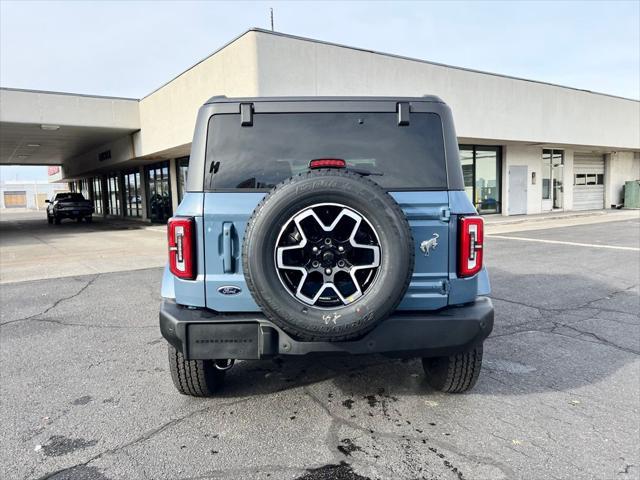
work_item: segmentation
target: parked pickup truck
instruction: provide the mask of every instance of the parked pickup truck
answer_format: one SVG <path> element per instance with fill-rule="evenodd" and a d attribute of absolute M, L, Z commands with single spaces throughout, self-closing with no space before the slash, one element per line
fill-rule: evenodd
<path fill-rule="evenodd" d="M 236 361 L 313 354 L 380 354 L 402 358 L 421 358 L 427 380 L 436 390 L 457 393 L 471 389 L 480 375 L 484 340 L 493 329 L 494 316 L 488 275 L 484 265 L 483 221 L 465 192 L 457 141 L 450 109 L 436 96 L 414 98 L 336 97 L 210 99 L 199 111 L 192 145 L 186 193 L 168 227 L 168 264 L 163 277 L 159 327 L 168 344 L 168 360 L 174 385 L 181 394 L 209 396 L 222 386 L 225 373 Z"/>
<path fill-rule="evenodd" d="M 92 222 L 92 215 L 94 211 L 93 203 L 89 200 L 85 199 L 81 193 L 65 192 L 67 193 L 57 193 L 51 200 L 46 200 L 47 205 L 46 209 L 48 224 L 60 224 L 63 218 L 76 219 L 79 223 L 84 219 L 88 222 Z"/>

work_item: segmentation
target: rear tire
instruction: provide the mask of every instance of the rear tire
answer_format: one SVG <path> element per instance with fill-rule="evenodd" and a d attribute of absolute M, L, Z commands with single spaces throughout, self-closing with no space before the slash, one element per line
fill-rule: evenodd
<path fill-rule="evenodd" d="M 85 218 L 85 219 L 87 223 L 92 223 L 92 217 L 90 216 L 88 217 Z"/>
<path fill-rule="evenodd" d="M 56 225 L 60 225 L 61 221 L 62 220 L 58 217 L 54 217 L 54 221 Z"/>
<path fill-rule="evenodd" d="M 423 367 L 429 384 L 434 389 L 448 393 L 462 393 L 472 388 L 476 384 L 482 365 L 483 349 L 483 345 L 481 344 L 468 351 L 449 356 L 442 357 L 422 358 Z"/>
<path fill-rule="evenodd" d="M 82 217 L 79 217 L 76 219 L 77 223 L 81 223 L 82 221 Z"/>
<path fill-rule="evenodd" d="M 213 360 L 185 360 L 183 354 L 175 349 L 172 345 L 168 345 L 168 356 L 170 371 L 174 386 L 181 394 L 199 397 L 207 397 L 211 396 L 221 388 L 224 382 L 225 372 L 216 368 Z"/>
<path fill-rule="evenodd" d="M 47 218 L 48 224 L 53 224 L 53 218 L 51 216 L 47 215 Z"/>

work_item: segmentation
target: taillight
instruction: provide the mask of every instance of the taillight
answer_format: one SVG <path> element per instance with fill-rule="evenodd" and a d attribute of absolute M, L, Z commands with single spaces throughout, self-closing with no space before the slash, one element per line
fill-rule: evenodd
<path fill-rule="evenodd" d="M 482 268 L 483 260 L 483 239 L 484 221 L 482 217 L 478 216 L 470 216 L 459 218 L 458 230 L 459 234 L 458 243 L 459 248 L 458 259 L 458 277 L 467 277 L 472 276 L 479 272 Z"/>
<path fill-rule="evenodd" d="M 195 250 L 195 222 L 193 218 L 189 217 L 174 217 L 169 219 L 167 226 L 168 230 L 169 264 L 171 273 L 179 278 L 186 279 L 193 279 L 196 277 Z"/>
<path fill-rule="evenodd" d="M 346 164 L 345 160 L 336 158 L 323 158 L 319 159 L 315 159 L 310 161 L 309 166 L 310 169 L 325 168 L 345 168 Z"/>

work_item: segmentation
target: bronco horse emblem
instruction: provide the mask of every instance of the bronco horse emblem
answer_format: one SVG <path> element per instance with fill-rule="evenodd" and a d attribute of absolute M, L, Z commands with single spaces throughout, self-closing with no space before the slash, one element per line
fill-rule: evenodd
<path fill-rule="evenodd" d="M 433 237 L 427 240 L 422 241 L 420 245 L 420 249 L 424 254 L 425 256 L 429 256 L 431 250 L 435 250 L 435 249 L 438 245 L 437 239 L 439 238 L 439 234 L 435 233 L 433 233 Z"/>

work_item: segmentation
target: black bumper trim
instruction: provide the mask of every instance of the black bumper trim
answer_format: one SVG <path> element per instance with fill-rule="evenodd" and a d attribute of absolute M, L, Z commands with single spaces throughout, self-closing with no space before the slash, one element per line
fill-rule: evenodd
<path fill-rule="evenodd" d="M 194 309 L 177 305 L 173 300 L 164 299 L 160 311 L 160 327 L 163 337 L 188 359 L 257 359 L 280 355 L 303 355 L 316 353 L 339 354 L 366 354 L 379 353 L 396 357 L 422 357 L 448 355 L 466 350 L 483 341 L 493 331 L 494 311 L 491 299 L 480 296 L 473 304 L 451 307 L 431 312 L 396 312 L 363 337 L 359 339 L 342 342 L 307 342 L 294 339 L 259 313 L 226 314 L 204 309 Z M 247 344 L 252 344 L 256 347 L 247 348 Z M 198 328 L 188 328 L 196 324 Z"/>
<path fill-rule="evenodd" d="M 76 218 L 80 217 L 81 218 L 87 217 L 93 215 L 93 211 L 88 209 L 78 209 L 76 210 L 65 210 L 61 211 L 59 210 L 54 212 L 53 215 L 54 217 L 63 218 Z M 72 213 L 76 211 L 79 213 Z"/>

